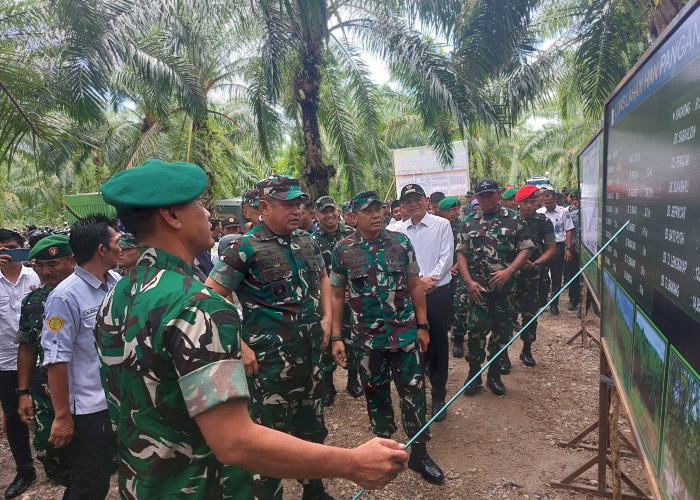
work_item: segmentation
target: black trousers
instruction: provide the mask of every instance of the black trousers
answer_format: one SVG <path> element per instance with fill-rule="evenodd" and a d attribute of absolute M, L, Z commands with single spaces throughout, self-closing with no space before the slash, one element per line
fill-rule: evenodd
<path fill-rule="evenodd" d="M 573 252 L 572 261 L 564 263 L 564 282 L 566 283 L 580 270 L 579 253 L 577 252 Z M 568 290 L 569 303 L 577 306 L 580 302 L 581 293 L 580 284 L 580 275 L 572 283 L 569 287 Z"/>
<path fill-rule="evenodd" d="M 18 472 L 34 469 L 31 453 L 29 435 L 29 428 L 20 420 L 18 412 L 18 406 L 19 398 L 16 392 L 18 381 L 16 369 L 11 371 L 0 371 L 0 400 L 5 417 L 8 441 Z"/>
<path fill-rule="evenodd" d="M 564 266 L 564 260 L 566 247 L 566 243 L 562 242 L 563 243 L 556 243 L 556 253 L 550 261 L 549 264 L 551 279 L 551 291 L 552 297 L 561 290 Z M 558 296 L 552 303 L 553 306 L 558 306 L 559 302 Z"/>
<path fill-rule="evenodd" d="M 108 411 L 104 410 L 99 412 L 81 415 L 73 415 L 74 427 L 74 436 L 70 444 L 69 454 L 71 465 L 71 485 L 66 491 L 63 500 L 99 500 L 105 498 L 109 489 L 110 477 L 116 470 L 115 456 L 117 447 L 116 435 L 113 431 Z"/>
<path fill-rule="evenodd" d="M 446 394 L 446 386 L 448 375 L 449 349 L 448 332 L 450 328 L 452 313 L 452 298 L 449 285 L 439 286 L 433 293 L 426 295 L 427 309 L 427 317 L 429 325 L 429 332 L 430 342 L 424 360 L 429 369 L 432 401 L 444 401 Z"/>

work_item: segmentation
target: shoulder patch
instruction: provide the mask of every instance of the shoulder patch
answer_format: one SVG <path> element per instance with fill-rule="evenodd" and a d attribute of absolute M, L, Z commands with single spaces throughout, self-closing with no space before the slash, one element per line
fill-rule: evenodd
<path fill-rule="evenodd" d="M 63 328 L 64 324 L 64 320 L 59 317 L 55 316 L 50 318 L 47 321 L 47 326 L 50 331 L 58 332 L 59 331 Z"/>

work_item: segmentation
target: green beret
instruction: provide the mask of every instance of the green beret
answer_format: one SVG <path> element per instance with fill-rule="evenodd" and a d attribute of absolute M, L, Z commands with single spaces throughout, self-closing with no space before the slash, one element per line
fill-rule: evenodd
<path fill-rule="evenodd" d="M 309 197 L 301 191 L 299 180 L 293 177 L 286 175 L 273 175 L 258 182 L 257 186 L 260 196 L 268 196 L 280 200 L 292 200 L 301 197 Z"/>
<path fill-rule="evenodd" d="M 378 195 L 376 191 L 365 191 L 355 195 L 352 199 L 350 203 L 351 211 L 355 212 L 366 209 L 374 203 L 382 204 L 382 202 Z"/>
<path fill-rule="evenodd" d="M 461 202 L 457 196 L 449 196 L 440 201 L 438 205 L 438 209 L 442 211 L 448 210 L 454 207 L 461 207 Z"/>
<path fill-rule="evenodd" d="M 519 188 L 515 187 L 511 187 L 507 189 L 506 189 L 504 193 L 501 195 L 502 199 L 507 200 L 513 199 L 517 193 Z"/>
<path fill-rule="evenodd" d="M 178 162 L 169 163 L 159 160 L 151 159 L 137 167 L 124 170 L 116 174 L 102 186 L 101 191 L 104 201 L 115 207 L 119 216 L 142 209 L 162 207 L 186 203 L 195 199 L 200 196 L 207 186 L 208 180 L 204 171 L 198 166 L 190 163 Z"/>
<path fill-rule="evenodd" d="M 33 246 L 28 255 L 28 260 L 36 259 L 39 260 L 50 260 L 70 255 L 73 253 L 69 243 L 69 237 L 66 235 L 52 235 L 42 239 Z"/>
<path fill-rule="evenodd" d="M 140 247 L 139 243 L 134 236 L 130 233 L 122 233 L 118 243 L 119 247 L 126 250 L 131 249 L 136 249 Z"/>

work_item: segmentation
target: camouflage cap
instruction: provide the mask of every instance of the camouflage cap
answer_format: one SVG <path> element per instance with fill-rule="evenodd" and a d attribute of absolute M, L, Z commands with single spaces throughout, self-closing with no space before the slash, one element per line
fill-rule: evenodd
<path fill-rule="evenodd" d="M 39 260 L 50 260 L 70 255 L 73 253 L 69 243 L 69 237 L 66 235 L 52 235 L 44 238 L 37 242 L 31 249 L 28 255 L 28 260 L 36 259 Z"/>
<path fill-rule="evenodd" d="M 260 197 L 267 196 L 280 200 L 291 200 L 302 197 L 308 198 L 308 196 L 300 190 L 300 185 L 299 180 L 293 177 L 285 175 L 273 175 L 258 182 L 257 187 Z"/>
<path fill-rule="evenodd" d="M 242 197 L 242 203 L 251 205 L 253 207 L 258 207 L 259 205 L 258 200 L 259 202 L 259 193 L 258 189 L 254 189 L 244 193 Z"/>
<path fill-rule="evenodd" d="M 507 200 L 513 199 L 516 195 L 518 191 L 519 188 L 515 187 L 510 187 L 504 191 L 502 195 L 502 199 Z"/>
<path fill-rule="evenodd" d="M 382 204 L 382 202 L 378 195 L 376 191 L 365 191 L 355 195 L 352 199 L 350 203 L 352 212 L 355 212 L 366 209 L 374 203 Z"/>
<path fill-rule="evenodd" d="M 345 214 L 351 213 L 352 212 L 351 207 L 351 203 L 350 201 L 346 201 L 341 204 L 341 211 Z"/>
<path fill-rule="evenodd" d="M 461 202 L 457 196 L 450 196 L 445 198 L 439 202 L 438 209 L 442 211 L 448 210 L 452 208 L 461 206 Z"/>
<path fill-rule="evenodd" d="M 337 205 L 334 199 L 330 196 L 322 196 L 316 201 L 315 206 L 315 211 L 321 211 L 327 207 L 331 206 L 337 208 Z"/>
<path fill-rule="evenodd" d="M 134 236 L 130 233 L 124 233 L 120 236 L 119 243 L 119 247 L 126 250 L 129 249 L 135 249 L 140 247 L 138 242 Z"/>

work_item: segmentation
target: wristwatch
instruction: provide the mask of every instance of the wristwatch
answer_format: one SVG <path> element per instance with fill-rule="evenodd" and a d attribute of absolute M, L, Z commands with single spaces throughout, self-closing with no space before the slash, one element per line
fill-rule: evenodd
<path fill-rule="evenodd" d="M 536 269 L 539 269 L 541 264 L 540 263 L 535 261 L 534 263 L 533 261 L 533 265 L 534 265 Z"/>
<path fill-rule="evenodd" d="M 428 330 L 429 329 L 428 324 L 429 323 L 417 323 L 417 329 L 419 329 Z"/>
<path fill-rule="evenodd" d="M 18 396 L 25 395 L 30 395 L 31 393 L 31 389 L 27 388 L 25 389 L 15 389 L 16 392 Z"/>

